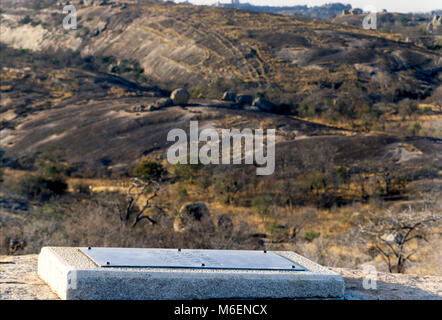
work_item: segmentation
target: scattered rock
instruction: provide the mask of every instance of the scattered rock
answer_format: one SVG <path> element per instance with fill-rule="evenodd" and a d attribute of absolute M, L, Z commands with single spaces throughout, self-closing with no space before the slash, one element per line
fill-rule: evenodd
<path fill-rule="evenodd" d="M 442 16 L 436 15 L 434 15 L 430 23 L 427 26 L 426 30 L 430 33 L 435 33 L 439 30 L 438 29 L 442 27 Z"/>
<path fill-rule="evenodd" d="M 253 96 L 249 95 L 238 95 L 237 98 L 237 103 L 240 105 L 249 105 L 249 106 L 253 104 Z"/>
<path fill-rule="evenodd" d="M 179 213 L 175 219 L 173 227 L 175 232 L 182 232 L 196 230 L 204 230 L 204 232 L 214 232 L 214 227 L 213 223 L 211 219 L 210 213 L 206 205 L 200 202 L 201 203 L 189 203 L 182 206 Z"/>
<path fill-rule="evenodd" d="M 108 0 L 78 0 L 73 3 L 77 2 L 77 4 L 84 4 L 86 6 L 102 6 L 107 5 L 109 4 Z"/>
<path fill-rule="evenodd" d="M 234 92 L 228 91 L 224 93 L 222 99 L 223 101 L 236 102 L 236 100 L 237 94 Z"/>
<path fill-rule="evenodd" d="M 155 111 L 159 109 L 156 105 L 149 105 L 142 111 L 145 111 L 150 112 Z"/>
<path fill-rule="evenodd" d="M 146 110 L 146 107 L 143 105 L 136 105 L 132 107 L 130 111 L 135 112 L 142 112 Z"/>
<path fill-rule="evenodd" d="M 350 8 L 352 9 L 347 9 L 343 10 L 342 14 L 343 16 L 348 15 L 359 15 L 363 13 L 363 10 L 358 8 Z"/>
<path fill-rule="evenodd" d="M 107 23 L 103 21 L 99 21 L 93 33 L 92 32 L 92 36 L 96 36 L 100 34 L 101 33 L 106 30 L 107 26 Z"/>
<path fill-rule="evenodd" d="M 162 98 L 158 100 L 153 104 L 150 104 L 146 106 L 142 105 L 137 105 L 133 106 L 130 110 L 132 112 L 149 112 L 159 110 L 173 105 L 172 99 L 168 98 Z"/>
<path fill-rule="evenodd" d="M 173 105 L 173 101 L 169 98 L 161 98 L 155 102 L 155 107 L 157 107 L 159 109 L 169 107 Z"/>
<path fill-rule="evenodd" d="M 174 105 L 187 105 L 190 96 L 189 92 L 185 89 L 184 88 L 180 88 L 175 90 L 174 90 L 171 95 L 170 98 L 173 102 Z"/>

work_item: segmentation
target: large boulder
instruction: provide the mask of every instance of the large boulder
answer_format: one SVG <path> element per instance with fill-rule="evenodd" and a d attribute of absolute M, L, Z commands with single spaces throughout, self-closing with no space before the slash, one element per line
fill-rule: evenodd
<path fill-rule="evenodd" d="M 276 105 L 269 101 L 261 97 L 257 98 L 253 101 L 253 106 L 255 106 L 261 110 L 267 112 L 276 112 L 278 111 L 278 107 Z"/>
<path fill-rule="evenodd" d="M 253 101 L 254 101 L 253 96 L 249 95 L 238 95 L 237 98 L 237 103 L 240 105 L 245 106 L 243 105 L 248 105 L 248 106 L 252 105 Z"/>
<path fill-rule="evenodd" d="M 432 33 L 438 32 L 437 31 L 438 29 L 442 27 L 442 17 L 438 15 L 435 15 L 427 26 L 427 32 Z"/>
<path fill-rule="evenodd" d="M 204 203 L 200 202 L 198 203 L 188 203 L 183 205 L 180 210 L 174 221 L 173 227 L 175 232 L 197 231 L 204 232 L 214 232 L 214 227 L 213 223 L 211 219 L 210 213 L 207 207 Z"/>
<path fill-rule="evenodd" d="M 170 98 L 173 102 L 174 105 L 187 105 L 187 104 L 189 100 L 190 96 L 189 92 L 185 89 L 184 88 L 180 88 L 175 90 L 174 90 L 171 95 Z"/>
<path fill-rule="evenodd" d="M 227 91 L 223 94 L 222 99 L 224 101 L 233 102 L 237 102 L 236 101 L 237 94 L 235 92 Z"/>
<path fill-rule="evenodd" d="M 342 15 L 344 16 L 349 15 L 359 15 L 363 13 L 363 10 L 359 8 L 349 8 L 351 9 L 346 9 L 342 11 Z"/>

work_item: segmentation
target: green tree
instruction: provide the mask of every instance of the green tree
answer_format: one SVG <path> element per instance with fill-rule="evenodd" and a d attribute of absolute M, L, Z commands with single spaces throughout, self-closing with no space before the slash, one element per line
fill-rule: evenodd
<path fill-rule="evenodd" d="M 173 174 L 178 178 L 183 181 L 188 181 L 192 183 L 197 176 L 200 169 L 201 169 L 202 165 L 198 164 L 176 164 L 173 169 Z"/>
<path fill-rule="evenodd" d="M 304 239 L 310 242 L 312 242 L 314 239 L 319 238 L 320 234 L 321 233 L 314 230 L 308 230 L 310 231 L 305 232 L 304 237 Z"/>
<path fill-rule="evenodd" d="M 420 124 L 416 122 L 417 123 L 412 124 L 409 130 L 410 130 L 410 133 L 414 136 L 418 135 L 420 131 L 422 128 Z"/>
<path fill-rule="evenodd" d="M 133 174 L 138 177 L 144 181 L 147 181 L 152 180 L 157 181 L 161 180 L 161 178 L 166 172 L 166 171 L 163 166 L 159 163 L 152 161 L 144 161 L 141 163 L 134 169 Z"/>
<path fill-rule="evenodd" d="M 261 217 L 264 221 L 268 217 L 272 215 L 273 211 L 273 204 L 271 200 L 271 199 L 265 197 L 259 196 L 252 199 L 252 206 L 255 210 Z"/>

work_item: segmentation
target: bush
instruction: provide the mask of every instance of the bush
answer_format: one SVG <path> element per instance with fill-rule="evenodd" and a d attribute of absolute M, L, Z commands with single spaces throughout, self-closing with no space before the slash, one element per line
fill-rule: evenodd
<path fill-rule="evenodd" d="M 288 236 L 289 231 L 286 225 L 278 224 L 277 222 L 273 222 L 269 224 L 266 229 L 273 237 L 281 239 L 286 239 Z"/>
<path fill-rule="evenodd" d="M 28 14 L 27 16 L 26 16 L 18 22 L 20 23 L 18 24 L 25 25 L 23 24 L 28 24 L 32 22 L 32 20 Z"/>
<path fill-rule="evenodd" d="M 351 176 L 349 172 L 349 169 L 341 166 L 337 168 L 337 175 L 341 182 L 348 183 L 350 179 Z"/>
<path fill-rule="evenodd" d="M 433 109 L 432 108 L 432 107 L 427 106 L 423 108 L 422 107 L 421 112 L 424 114 L 431 114 Z"/>
<path fill-rule="evenodd" d="M 271 199 L 270 199 L 263 197 L 258 196 L 258 197 L 253 198 L 252 202 L 252 206 L 259 215 L 264 219 L 269 216 L 273 213 L 272 207 L 272 203 Z"/>
<path fill-rule="evenodd" d="M 91 189 L 90 189 L 89 185 L 88 185 L 84 183 L 77 183 L 73 186 L 73 190 L 77 193 L 88 195 L 91 193 Z"/>
<path fill-rule="evenodd" d="M 165 170 L 161 164 L 153 161 L 143 161 L 138 167 L 134 169 L 134 175 L 145 181 L 152 180 L 160 180 L 161 176 L 165 173 Z"/>
<path fill-rule="evenodd" d="M 312 242 L 314 239 L 319 238 L 320 234 L 320 232 L 317 232 L 313 230 L 308 230 L 310 231 L 305 232 L 304 237 L 304 239 L 310 242 Z"/>
<path fill-rule="evenodd" d="M 216 178 L 215 186 L 215 190 L 217 194 L 220 198 L 225 204 L 230 204 L 235 203 L 237 199 L 237 195 L 244 185 L 244 181 L 242 180 L 240 176 L 230 173 L 231 174 L 224 175 Z"/>
<path fill-rule="evenodd" d="M 192 183 L 193 183 L 194 178 L 197 176 L 198 172 L 202 167 L 202 165 L 198 164 L 176 164 L 173 169 L 173 174 L 179 179 L 183 181 L 188 181 Z"/>
<path fill-rule="evenodd" d="M 43 176 L 49 179 L 56 179 L 60 177 L 60 172 L 57 167 L 53 165 L 47 164 L 43 169 Z"/>
<path fill-rule="evenodd" d="M 188 195 L 187 189 L 185 188 L 181 188 L 178 190 L 178 194 L 181 199 L 182 197 L 182 199 L 187 197 Z"/>
<path fill-rule="evenodd" d="M 67 189 L 67 185 L 65 181 L 60 177 L 53 179 L 49 179 L 43 176 L 37 175 L 33 175 L 23 179 L 20 184 L 20 193 L 24 196 L 30 199 L 44 201 L 48 200 L 52 197 L 57 195 L 61 195 L 65 193 Z"/>
<path fill-rule="evenodd" d="M 418 135 L 420 131 L 422 128 L 420 124 L 416 122 L 417 123 L 412 124 L 409 130 L 410 130 L 410 134 L 414 136 Z"/>

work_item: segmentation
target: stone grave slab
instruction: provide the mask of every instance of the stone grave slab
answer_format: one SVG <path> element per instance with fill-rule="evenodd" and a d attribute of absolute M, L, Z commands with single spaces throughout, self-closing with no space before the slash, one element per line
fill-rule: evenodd
<path fill-rule="evenodd" d="M 44 247 L 39 255 L 38 266 L 38 274 L 60 298 L 68 300 L 113 300 L 117 299 L 128 300 L 165 300 L 174 299 L 185 300 L 208 299 L 307 299 L 311 298 L 342 299 L 344 295 L 344 283 L 341 275 L 335 273 L 293 252 L 285 251 L 217 250 L 103 248 Z"/>

